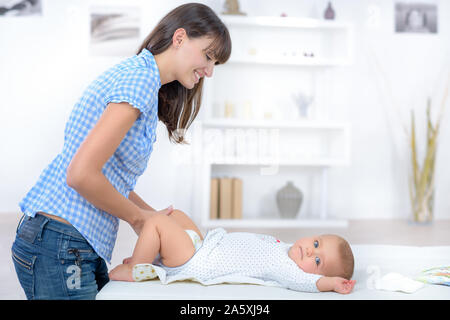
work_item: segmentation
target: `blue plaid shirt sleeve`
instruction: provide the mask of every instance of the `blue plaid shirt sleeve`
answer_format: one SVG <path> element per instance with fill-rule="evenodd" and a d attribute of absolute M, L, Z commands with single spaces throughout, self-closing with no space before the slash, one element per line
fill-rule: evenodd
<path fill-rule="evenodd" d="M 125 69 L 120 71 L 120 73 L 116 78 L 114 83 L 106 96 L 106 102 L 108 103 L 112 102 L 115 103 L 126 102 L 138 109 L 143 113 L 148 113 L 150 108 L 155 105 L 155 100 L 158 96 L 158 92 L 159 88 L 154 80 L 154 74 L 152 74 L 151 70 L 147 68 L 136 68 L 132 69 Z"/>

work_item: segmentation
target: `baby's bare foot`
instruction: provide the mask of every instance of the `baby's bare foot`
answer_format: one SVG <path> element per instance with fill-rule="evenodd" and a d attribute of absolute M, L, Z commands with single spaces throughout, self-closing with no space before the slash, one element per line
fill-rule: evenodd
<path fill-rule="evenodd" d="M 132 277 L 132 266 L 129 264 L 122 264 L 117 266 L 109 272 L 109 276 L 110 280 L 119 281 L 127 281 L 132 282 L 134 281 Z"/>

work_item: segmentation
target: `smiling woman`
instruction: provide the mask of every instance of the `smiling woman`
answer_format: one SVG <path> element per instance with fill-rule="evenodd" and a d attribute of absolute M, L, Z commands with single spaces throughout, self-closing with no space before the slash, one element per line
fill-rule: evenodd
<path fill-rule="evenodd" d="M 170 139 L 179 143 L 184 142 L 183 134 L 198 114 L 202 98 L 203 76 L 212 76 L 214 65 L 226 63 L 231 54 L 231 39 L 227 28 L 215 14 L 205 5 L 191 3 L 179 6 L 164 17 L 157 26 L 144 41 L 138 52 L 147 49 L 154 55 L 157 62 L 163 68 L 168 68 L 167 79 L 161 79 L 163 85 L 159 91 L 158 118 L 166 124 Z"/>
<path fill-rule="evenodd" d="M 184 143 L 184 133 L 198 114 L 201 102 L 203 76 L 212 76 L 215 64 L 227 62 L 231 52 L 231 41 L 227 28 L 210 8 L 201 4 L 193 3 L 179 6 L 167 14 L 145 40 L 137 54 L 108 69 L 90 84 L 73 108 L 65 128 L 64 145 L 62 150 L 40 175 L 39 179 L 19 204 L 24 216 L 18 227 L 12 249 L 12 257 L 20 283 L 28 299 L 94 299 L 98 291 L 109 281 L 105 260 L 110 262 L 118 231 L 119 219 L 127 221 L 138 235 L 146 221 L 151 217 L 171 214 L 174 208 L 156 211 L 134 192 L 137 179 L 144 173 L 156 139 L 156 128 L 159 119 L 166 125 L 171 140 L 177 143 Z"/>

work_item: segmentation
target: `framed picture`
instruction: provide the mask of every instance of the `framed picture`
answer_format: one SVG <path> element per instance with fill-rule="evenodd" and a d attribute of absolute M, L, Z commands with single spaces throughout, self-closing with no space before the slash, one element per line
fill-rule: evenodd
<path fill-rule="evenodd" d="M 31 16 L 42 15 L 42 0 L 0 0 L 0 17 L 7 16 Z"/>
<path fill-rule="evenodd" d="M 140 24 L 140 11 L 138 7 L 90 7 L 90 51 L 91 55 L 100 56 L 127 56 L 135 54 L 139 46 Z"/>
<path fill-rule="evenodd" d="M 437 4 L 421 3 L 396 3 L 395 8 L 395 31 L 399 33 L 437 33 Z"/>

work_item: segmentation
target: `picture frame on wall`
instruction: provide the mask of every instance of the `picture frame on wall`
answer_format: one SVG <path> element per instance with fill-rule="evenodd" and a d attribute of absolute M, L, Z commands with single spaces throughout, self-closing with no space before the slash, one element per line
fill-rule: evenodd
<path fill-rule="evenodd" d="M 92 6 L 90 9 L 90 54 L 93 56 L 129 56 L 135 54 L 139 46 L 140 34 L 140 9 L 137 7 L 126 6 L 120 7 L 114 7 Z"/>
<path fill-rule="evenodd" d="M 438 11 L 437 5 L 432 3 L 407 3 L 399 2 L 395 4 L 395 32 L 400 33 L 423 33 L 436 34 L 438 31 L 437 23 Z"/>
<path fill-rule="evenodd" d="M 42 16 L 42 0 L 0 0 L 0 17 L 21 16 Z"/>

